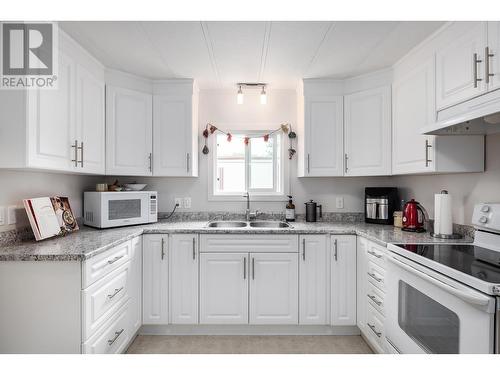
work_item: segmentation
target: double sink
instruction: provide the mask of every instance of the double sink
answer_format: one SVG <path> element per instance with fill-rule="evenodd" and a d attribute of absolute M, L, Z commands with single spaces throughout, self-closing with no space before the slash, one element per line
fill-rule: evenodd
<path fill-rule="evenodd" d="M 246 227 L 257 228 L 289 228 L 292 226 L 286 222 L 282 221 L 252 221 L 248 222 L 244 221 L 214 221 L 208 223 L 206 227 L 213 228 L 242 228 Z"/>

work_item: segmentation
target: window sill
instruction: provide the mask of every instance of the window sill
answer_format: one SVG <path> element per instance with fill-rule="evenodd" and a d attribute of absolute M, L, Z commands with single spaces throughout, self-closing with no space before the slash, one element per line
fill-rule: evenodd
<path fill-rule="evenodd" d="M 288 200 L 287 195 L 281 193 L 273 194 L 261 194 L 253 193 L 255 194 L 250 193 L 250 202 L 282 202 Z M 247 198 L 243 196 L 244 192 L 240 194 L 235 194 L 219 195 L 209 194 L 208 201 L 227 201 L 242 202 L 246 202 Z"/>

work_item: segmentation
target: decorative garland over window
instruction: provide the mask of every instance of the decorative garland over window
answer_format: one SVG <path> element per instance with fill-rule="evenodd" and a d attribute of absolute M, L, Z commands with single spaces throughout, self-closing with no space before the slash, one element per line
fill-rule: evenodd
<path fill-rule="evenodd" d="M 296 152 L 296 151 L 293 147 L 292 141 L 297 137 L 296 133 L 292 129 L 291 124 L 287 123 L 282 123 L 280 127 L 270 132 L 263 134 L 254 134 L 250 136 L 245 136 L 243 140 L 245 145 L 248 145 L 250 138 L 263 138 L 266 143 L 268 141 L 270 136 L 277 132 L 281 131 L 285 134 L 287 134 L 290 141 L 288 151 L 290 161 Z M 210 151 L 207 144 L 208 137 L 216 132 L 218 132 L 226 135 L 227 142 L 231 142 L 232 138 L 232 134 L 228 131 L 221 130 L 212 124 L 211 123 L 207 123 L 206 127 L 202 134 L 205 139 L 205 144 L 202 150 L 203 154 L 207 155 Z"/>

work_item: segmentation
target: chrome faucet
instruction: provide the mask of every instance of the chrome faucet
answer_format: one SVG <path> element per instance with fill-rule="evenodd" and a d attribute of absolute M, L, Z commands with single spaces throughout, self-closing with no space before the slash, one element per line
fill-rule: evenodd
<path fill-rule="evenodd" d="M 258 211 L 257 210 L 253 212 L 250 211 L 250 196 L 248 192 L 246 192 L 244 196 L 243 194 L 244 199 L 245 197 L 247 202 L 245 213 L 245 215 L 246 221 L 250 221 L 255 219 L 257 217 L 258 213 Z"/>

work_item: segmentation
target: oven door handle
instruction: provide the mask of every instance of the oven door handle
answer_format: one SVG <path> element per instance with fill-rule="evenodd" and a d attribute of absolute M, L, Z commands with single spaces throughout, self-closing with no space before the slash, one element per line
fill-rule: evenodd
<path fill-rule="evenodd" d="M 387 259 L 396 265 L 417 276 L 446 291 L 464 301 L 470 304 L 481 306 L 488 306 L 490 303 L 490 299 L 486 297 L 481 297 L 481 296 L 463 291 L 456 288 L 423 272 L 421 272 L 410 266 L 391 256 L 388 256 Z"/>

